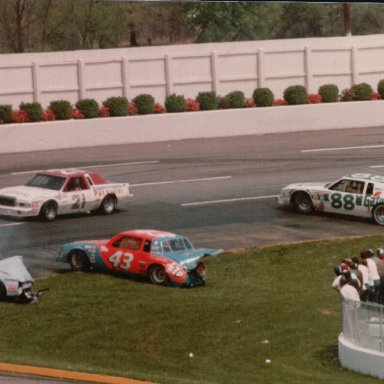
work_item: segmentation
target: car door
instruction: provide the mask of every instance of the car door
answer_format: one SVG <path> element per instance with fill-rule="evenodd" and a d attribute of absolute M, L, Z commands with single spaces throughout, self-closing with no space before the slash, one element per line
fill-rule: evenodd
<path fill-rule="evenodd" d="M 103 247 L 101 254 L 104 265 L 108 270 L 110 270 L 124 273 L 143 274 L 140 261 L 142 252 L 143 239 L 139 237 L 127 235 L 122 235 L 122 236 L 112 241 Z"/>
<path fill-rule="evenodd" d="M 60 205 L 60 209 L 61 213 L 77 213 L 89 211 L 94 205 L 94 194 L 87 180 L 83 177 L 70 177 L 64 187 L 63 194 L 63 198 Z"/>
<path fill-rule="evenodd" d="M 363 181 L 343 178 L 329 187 L 329 192 L 324 200 L 324 211 L 332 212 L 351 215 L 366 216 L 366 211 L 364 195 L 365 196 L 366 183 Z"/>

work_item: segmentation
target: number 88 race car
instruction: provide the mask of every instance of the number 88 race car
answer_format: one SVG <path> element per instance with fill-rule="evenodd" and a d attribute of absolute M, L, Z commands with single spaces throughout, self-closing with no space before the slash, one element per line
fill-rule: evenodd
<path fill-rule="evenodd" d="M 371 218 L 379 225 L 384 225 L 384 176 L 368 174 L 352 174 L 330 183 L 303 183 L 291 184 L 283 188 L 277 198 L 278 205 L 289 205 L 294 206 L 300 213 L 309 214 L 315 211 L 321 211 Z"/>

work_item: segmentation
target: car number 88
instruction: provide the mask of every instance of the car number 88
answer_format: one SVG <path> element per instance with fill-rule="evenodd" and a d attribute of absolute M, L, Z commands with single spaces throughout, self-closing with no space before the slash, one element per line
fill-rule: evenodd
<path fill-rule="evenodd" d="M 335 193 L 331 195 L 331 205 L 334 209 L 338 209 L 343 208 L 347 210 L 352 210 L 355 208 L 354 195 L 350 194 L 343 195 L 339 193 Z"/>

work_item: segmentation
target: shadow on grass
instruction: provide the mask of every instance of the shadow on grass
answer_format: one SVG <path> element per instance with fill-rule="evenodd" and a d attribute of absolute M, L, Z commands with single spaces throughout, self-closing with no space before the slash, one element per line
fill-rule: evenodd
<path fill-rule="evenodd" d="M 338 345 L 336 344 L 333 344 L 325 346 L 323 348 L 319 350 L 314 353 L 315 358 L 320 361 L 323 365 L 329 366 L 330 365 L 334 368 L 338 369 L 342 369 L 338 357 Z"/>

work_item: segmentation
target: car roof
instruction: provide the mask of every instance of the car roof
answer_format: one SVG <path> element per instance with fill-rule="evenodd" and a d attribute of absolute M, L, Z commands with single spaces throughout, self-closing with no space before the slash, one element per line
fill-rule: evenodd
<path fill-rule="evenodd" d="M 147 229 L 138 229 L 134 230 L 130 230 L 120 233 L 120 235 L 131 236 L 143 237 L 148 239 L 150 240 L 161 239 L 159 238 L 166 239 L 170 239 L 178 237 L 182 237 L 181 236 L 171 232 L 157 230 Z"/>
<path fill-rule="evenodd" d="M 77 169 L 50 169 L 52 170 L 47 170 L 36 172 L 39 174 L 44 174 L 53 176 L 66 177 L 64 178 L 71 177 L 81 177 L 85 175 L 85 171 Z"/>
<path fill-rule="evenodd" d="M 376 182 L 383 183 L 384 185 L 384 176 L 380 175 L 364 173 L 354 173 L 356 174 L 351 174 L 343 177 L 355 180 L 366 181 Z"/>

